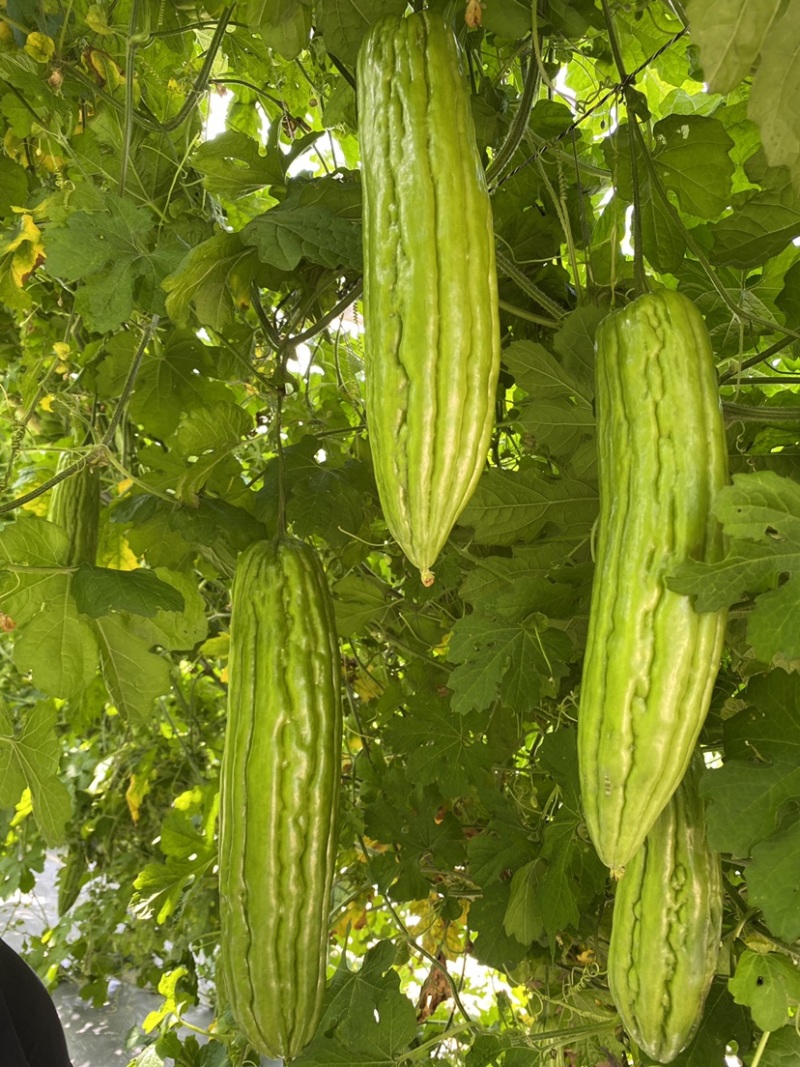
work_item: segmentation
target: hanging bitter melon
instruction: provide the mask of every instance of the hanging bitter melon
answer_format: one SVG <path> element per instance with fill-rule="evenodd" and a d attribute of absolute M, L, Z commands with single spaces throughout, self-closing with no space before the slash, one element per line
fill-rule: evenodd
<path fill-rule="evenodd" d="M 492 214 L 455 37 L 435 12 L 419 12 L 406 18 L 384 17 L 369 30 L 360 50 L 358 64 L 359 132 L 362 162 L 367 423 L 381 505 L 389 529 L 426 584 L 433 582 L 432 566 L 474 490 L 485 464 L 493 425 L 500 347 Z"/>
<path fill-rule="evenodd" d="M 221 779 L 219 866 L 222 971 L 233 1015 L 250 1042 L 266 1056 L 292 1058 L 308 1043 L 318 1026 L 325 983 L 330 899 L 336 852 L 336 822 L 342 745 L 341 670 L 331 597 L 320 562 L 311 547 L 293 539 L 252 544 L 239 558 L 233 583 L 228 710 Z"/>
<path fill-rule="evenodd" d="M 688 297 L 664 290 L 646 294 L 601 322 L 596 342 L 596 395 L 600 509 L 596 565 L 580 699 L 578 741 L 583 806 L 589 831 L 602 861 L 619 872 L 637 850 L 684 775 L 706 716 L 719 664 L 726 620 L 725 612 L 697 613 L 690 598 L 669 589 L 666 580 L 685 559 L 716 561 L 722 553 L 721 529 L 711 510 L 715 495 L 727 480 L 726 442 L 711 345 L 702 317 Z"/>
<path fill-rule="evenodd" d="M 707 843 L 703 802 L 697 788 L 699 765 L 694 765 L 629 863 L 616 889 L 608 962 L 608 978 L 611 991 L 627 1033 L 658 1063 L 669 1063 L 687 1046 L 697 1027 L 716 967 L 720 943 L 723 897 L 720 858 Z"/>

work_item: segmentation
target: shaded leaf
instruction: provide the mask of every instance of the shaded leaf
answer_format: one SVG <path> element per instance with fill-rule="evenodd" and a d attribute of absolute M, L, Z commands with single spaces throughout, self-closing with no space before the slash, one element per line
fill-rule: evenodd
<path fill-rule="evenodd" d="M 790 1020 L 790 1010 L 800 1005 L 800 973 L 787 957 L 775 953 L 763 954 L 746 950 L 739 959 L 734 976 L 729 979 L 728 987 L 736 1002 L 749 1007 L 755 1024 L 763 1031 L 774 1031 L 786 1025 Z"/>
<path fill-rule="evenodd" d="M 191 250 L 173 273 L 163 279 L 162 286 L 167 291 L 166 306 L 167 313 L 180 323 L 188 321 L 190 308 L 194 308 L 197 320 L 201 323 L 223 332 L 233 319 L 238 308 L 250 307 L 250 283 L 258 266 L 255 251 L 243 245 L 240 233 L 216 235 Z"/>
<path fill-rule="evenodd" d="M 768 187 L 751 194 L 726 217 L 710 226 L 710 232 L 713 238 L 712 261 L 718 265 L 745 268 L 757 266 L 783 251 L 787 244 L 800 234 L 800 198 L 793 188 L 789 171 L 781 168 Z"/>
<path fill-rule="evenodd" d="M 676 192 L 681 207 L 684 211 L 702 218 L 716 218 L 730 205 L 734 164 L 729 154 L 735 144 L 719 119 L 697 115 L 670 115 L 655 124 L 653 132 L 656 142 L 654 161 L 665 187 Z"/>
<path fill-rule="evenodd" d="M 539 906 L 537 867 L 540 861 L 531 861 L 514 873 L 511 883 L 510 894 L 503 922 L 504 931 L 509 937 L 513 937 L 526 947 L 543 935 L 544 925 Z"/>
<path fill-rule="evenodd" d="M 773 24 L 781 5 L 781 0 L 760 0 L 757 4 L 750 0 L 688 0 L 687 9 L 692 35 L 700 50 L 704 77 L 712 91 L 722 93 L 730 91 L 748 74 L 760 55 L 763 43 Z"/>
<path fill-rule="evenodd" d="M 101 671 L 111 699 L 120 712 L 134 719 L 146 719 L 151 713 L 154 700 L 168 691 L 170 687 L 169 665 L 165 659 L 149 651 L 150 644 L 136 620 L 126 615 L 105 615 L 95 620 L 93 624 L 99 649 Z"/>
<path fill-rule="evenodd" d="M 479 482 L 477 488 L 458 521 L 460 525 L 472 527 L 478 544 L 511 544 L 517 540 L 532 540 L 547 524 L 563 530 L 569 540 L 578 541 L 588 536 L 597 513 L 597 488 L 589 484 L 566 478 L 557 479 L 544 476 L 537 468 L 529 467 L 516 472 L 487 471 Z"/>
<path fill-rule="evenodd" d="M 317 0 L 316 6 L 317 16 L 317 26 L 325 41 L 326 49 L 354 70 L 359 46 L 370 25 L 383 15 L 401 16 L 406 7 L 405 0 Z"/>
<path fill-rule="evenodd" d="M 695 605 L 698 611 L 713 611 L 728 607 L 751 593 L 757 593 L 755 610 L 748 616 L 748 637 L 758 658 L 769 663 L 778 652 L 790 659 L 800 657 L 800 485 L 771 471 L 734 475 L 733 484 L 721 490 L 713 507 L 729 540 L 724 560 L 713 564 L 690 560 L 681 565 L 667 584 L 676 591 L 695 596 Z M 792 576 L 774 589 L 770 588 L 788 575 Z"/>
<path fill-rule="evenodd" d="M 14 661 L 22 672 L 30 671 L 35 686 L 48 695 L 66 698 L 77 696 L 91 680 L 97 668 L 98 651 L 94 633 L 88 620 L 78 612 L 71 590 L 71 578 L 64 575 L 57 593 L 51 585 L 53 596 L 21 629 L 14 646 Z"/>
<path fill-rule="evenodd" d="M 775 669 L 768 675 L 752 679 L 743 696 L 749 706 L 725 722 L 725 750 L 729 757 L 722 768 L 706 771 L 701 784 L 702 792 L 710 801 L 707 811 L 709 839 L 715 849 L 741 857 L 749 857 L 755 845 L 776 831 L 780 813 L 786 803 L 800 800 L 800 678 Z"/>
<path fill-rule="evenodd" d="M 449 647 L 449 660 L 459 665 L 450 673 L 449 686 L 453 690 L 452 709 L 460 713 L 486 709 L 499 697 L 519 714 L 524 714 L 535 706 L 543 696 L 555 696 L 559 679 L 567 672 L 566 664 L 571 652 L 571 644 L 565 633 L 550 628 L 545 617 L 535 616 L 516 624 L 476 613 L 461 618 L 455 625 Z"/>
<path fill-rule="evenodd" d="M 797 57 L 800 46 L 800 10 L 796 4 L 789 4 L 782 9 L 781 17 L 773 23 L 763 42 L 759 66 L 752 84 L 747 114 L 758 125 L 762 144 L 769 164 L 774 167 L 784 166 L 789 169 L 795 190 L 800 191 L 800 122 L 796 105 L 800 84 L 800 68 Z M 772 0 L 768 0 L 767 9 L 772 11 Z"/>
<path fill-rule="evenodd" d="M 285 271 L 293 271 L 304 258 L 327 267 L 352 267 L 360 270 L 362 263 L 361 195 L 360 184 L 327 176 L 294 185 L 284 201 L 252 221 L 241 233 L 245 245 L 255 246 L 261 261 Z"/>
<path fill-rule="evenodd" d="M 748 889 L 748 900 L 755 906 L 761 908 L 770 931 L 777 937 L 791 943 L 800 938 L 800 819 L 796 819 L 787 827 L 759 842 L 752 850 L 752 861 L 745 870 Z"/>
<path fill-rule="evenodd" d="M 83 563 L 73 575 L 72 591 L 78 611 L 95 618 L 108 614 L 113 611 L 127 611 L 133 614 L 152 618 L 159 609 L 178 612 L 183 610 L 184 602 L 182 595 L 175 589 L 161 580 L 151 571 L 140 569 L 129 571 L 112 570 Z"/>

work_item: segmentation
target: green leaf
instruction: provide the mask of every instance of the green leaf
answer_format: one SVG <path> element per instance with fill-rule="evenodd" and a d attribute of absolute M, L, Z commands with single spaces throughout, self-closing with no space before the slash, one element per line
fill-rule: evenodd
<path fill-rule="evenodd" d="M 800 120 L 797 113 L 796 101 L 800 87 L 800 69 L 797 62 L 797 54 L 800 47 L 800 13 L 795 5 L 789 5 L 772 25 L 763 42 L 760 63 L 752 85 L 747 115 L 758 125 L 764 151 L 771 167 L 786 166 L 789 170 L 795 190 L 800 191 Z"/>
<path fill-rule="evenodd" d="M 68 538 L 64 531 L 48 521 L 32 517 L 21 519 L 0 530 L 0 558 L 10 567 L 0 577 L 3 611 L 17 625 L 13 659 L 21 672 L 31 672 L 34 685 L 48 695 L 66 698 L 76 696 L 90 681 L 97 667 L 97 649 L 93 634 L 87 620 L 79 613 L 73 594 L 75 575 L 61 568 L 68 548 Z"/>
<path fill-rule="evenodd" d="M 213 379 L 226 373 L 226 367 L 220 365 L 222 358 L 221 350 L 204 344 L 185 330 L 175 330 L 169 336 L 166 344 L 145 361 L 137 378 L 136 388 L 129 409 L 130 418 L 164 441 L 175 432 L 181 422 L 188 425 L 201 412 L 213 412 L 221 405 L 233 406 L 234 394 L 227 386 Z M 129 362 L 124 359 L 124 374 L 129 370 Z M 245 412 L 240 412 L 241 419 L 246 420 Z M 202 437 L 198 448 L 202 452 Z"/>
<path fill-rule="evenodd" d="M 515 472 L 489 470 L 481 477 L 476 490 L 459 519 L 459 525 L 473 527 L 477 544 L 511 544 L 518 540 L 531 540 L 547 525 L 563 531 L 567 539 L 577 541 L 587 538 L 597 514 L 597 488 L 589 484 L 567 478 L 556 479 L 545 476 L 534 466 Z"/>
<path fill-rule="evenodd" d="M 654 184 L 643 149 L 637 142 L 636 151 L 636 168 L 638 199 L 641 215 L 643 252 L 657 270 L 673 272 L 680 267 L 685 253 L 686 245 L 685 238 Z M 631 204 L 634 200 L 633 168 L 631 163 L 630 142 L 627 124 L 623 123 L 603 144 L 603 150 L 609 165 L 612 169 L 619 196 Z"/>
<path fill-rule="evenodd" d="M 575 816 L 580 815 L 580 789 L 578 773 L 577 730 L 573 727 L 556 729 L 545 734 L 537 752 L 537 766 L 559 786 L 564 807 Z"/>
<path fill-rule="evenodd" d="M 265 44 L 288 60 L 294 59 L 308 44 L 311 26 L 312 13 L 310 0 L 254 0 L 248 0 L 246 17 L 249 24 L 260 33 Z"/>
<path fill-rule="evenodd" d="M 73 576 L 72 591 L 78 612 L 97 618 L 113 611 L 127 611 L 134 614 L 151 618 L 161 609 L 176 612 L 182 611 L 184 606 L 183 597 L 176 589 L 162 581 L 151 571 L 140 569 L 133 571 L 121 571 L 82 564 Z"/>
<path fill-rule="evenodd" d="M 504 353 L 503 359 L 519 388 L 529 394 L 529 398 L 518 403 L 521 410 L 520 421 L 524 429 L 534 437 L 538 443 L 556 454 L 572 454 L 582 439 L 592 435 L 595 421 L 591 405 L 591 391 L 578 381 L 541 345 L 525 341 L 513 342 Z"/>
<path fill-rule="evenodd" d="M 528 863 L 514 873 L 511 883 L 510 895 L 503 922 L 503 927 L 507 935 L 514 938 L 526 947 L 543 935 L 544 925 L 539 905 L 537 867 L 541 862 L 537 860 Z"/>
<path fill-rule="evenodd" d="M 192 159 L 192 166 L 203 175 L 203 183 L 210 193 L 232 200 L 283 182 L 284 174 L 281 162 L 269 153 L 262 155 L 257 141 L 238 130 L 228 130 L 199 146 Z"/>
<path fill-rule="evenodd" d="M 728 987 L 736 1002 L 749 1007 L 755 1024 L 763 1031 L 774 1031 L 786 1025 L 790 1020 L 790 1009 L 800 1006 L 800 973 L 787 957 L 775 953 L 761 954 L 746 950 L 739 959 L 734 976 L 729 979 Z"/>
<path fill-rule="evenodd" d="M 505 38 L 512 39 L 525 36 L 530 28 L 530 13 L 525 4 L 517 0 L 497 0 L 488 6 L 482 18 L 482 25 L 485 31 Z"/>
<path fill-rule="evenodd" d="M 178 323 L 186 323 L 192 306 L 199 322 L 223 333 L 232 321 L 238 308 L 250 307 L 250 285 L 258 265 L 255 252 L 244 245 L 240 233 L 216 235 L 191 250 L 173 273 L 163 279 L 162 286 L 167 293 L 166 311 Z"/>
<path fill-rule="evenodd" d="M 0 532 L 0 560 L 12 564 L 26 564 L 32 567 L 45 568 L 62 566 L 68 547 L 68 537 L 60 527 L 45 520 L 34 517 L 23 517 L 12 523 L 5 525 Z"/>
<path fill-rule="evenodd" d="M 187 651 L 195 648 L 208 634 L 208 622 L 206 616 L 206 604 L 193 575 L 157 567 L 155 574 L 159 581 L 173 590 L 173 603 L 182 600 L 181 610 L 174 610 L 161 606 L 152 618 L 137 620 L 138 631 L 151 647 L 157 644 L 170 651 Z"/>
<path fill-rule="evenodd" d="M 562 631 L 551 629 L 543 616 L 534 616 L 515 624 L 476 612 L 461 619 L 455 624 L 449 646 L 449 659 L 458 665 L 451 673 L 448 685 L 453 690 L 452 709 L 460 714 L 488 708 L 499 696 L 504 703 L 522 715 L 532 710 L 543 696 L 556 696 L 559 680 L 567 671 L 566 665 L 572 652 L 570 640 Z"/>
<path fill-rule="evenodd" d="M 532 853 L 529 827 L 520 822 L 520 813 L 511 801 L 504 803 L 500 797 L 493 797 L 493 803 L 495 808 L 490 819 L 482 832 L 472 837 L 468 842 L 469 878 L 484 889 L 501 882 L 505 883 L 508 871 L 517 870 L 530 861 Z"/>
<path fill-rule="evenodd" d="M 715 118 L 696 115 L 670 115 L 655 124 L 653 131 L 656 142 L 654 161 L 665 187 L 674 191 L 683 210 L 698 217 L 711 219 L 718 216 L 730 205 L 734 164 L 729 154 L 735 144 L 721 122 Z"/>
<path fill-rule="evenodd" d="M 795 821 L 785 828 L 758 843 L 752 850 L 752 861 L 745 871 L 748 890 L 748 899 L 755 907 L 760 907 L 770 931 L 777 937 L 791 943 L 800 938 L 800 820 L 795 812 Z"/>
<path fill-rule="evenodd" d="M 141 298 L 144 285 L 151 294 L 158 293 L 161 280 L 166 272 L 166 261 L 163 256 L 153 254 L 150 247 L 153 218 L 149 212 L 124 199 L 109 197 L 103 203 L 104 210 L 95 212 L 77 211 L 68 216 L 64 224 L 51 226 L 45 231 L 46 267 L 52 276 L 68 281 L 82 280 L 84 284 L 76 293 L 77 307 L 87 320 L 91 328 L 101 332 L 114 329 L 131 316 L 135 305 L 135 285 Z M 161 306 L 142 300 L 146 310 L 159 311 Z"/>
<path fill-rule="evenodd" d="M 48 695 L 69 698 L 77 696 L 91 680 L 97 668 L 98 650 L 94 634 L 88 620 L 79 613 L 71 592 L 72 578 L 63 574 L 58 586 L 52 582 L 47 587 L 52 598 L 20 629 L 14 648 L 14 660 L 20 672 L 31 672 L 34 685 Z"/>
<path fill-rule="evenodd" d="M 169 665 L 164 658 L 149 651 L 151 634 L 138 620 L 126 615 L 106 615 L 96 619 L 93 623 L 100 654 L 101 671 L 111 699 L 119 711 L 133 720 L 145 720 L 151 714 L 153 701 L 171 688 Z"/>
<path fill-rule="evenodd" d="M 61 753 L 61 744 L 56 730 L 57 710 L 54 701 L 44 701 L 38 703 L 25 714 L 21 734 L 15 734 L 12 720 L 5 705 L 0 701 L 0 805 L 7 808 L 17 804 L 25 787 L 30 790 L 34 818 L 47 844 L 51 847 L 63 842 L 65 825 L 71 813 L 70 793 L 57 776 Z"/>
<path fill-rule="evenodd" d="M 783 279 L 783 288 L 776 298 L 775 302 L 780 311 L 784 314 L 787 325 L 795 330 L 800 324 L 800 261 L 793 264 L 786 272 Z"/>
<path fill-rule="evenodd" d="M 391 719 L 383 736 L 392 751 L 407 754 L 407 772 L 413 781 L 421 785 L 438 784 L 444 796 L 457 797 L 467 793 L 471 785 L 484 783 L 498 755 L 493 737 L 489 735 L 484 715 L 461 716 L 452 714 L 447 700 L 428 693 L 419 693 L 405 702 L 402 716 L 398 715 Z"/>
<path fill-rule="evenodd" d="M 375 840 L 396 844 L 399 858 L 387 854 L 388 864 L 382 868 L 384 886 L 391 889 L 390 895 L 395 901 L 418 900 L 427 896 L 430 888 L 428 880 L 420 870 L 421 857 L 429 857 L 434 864 L 448 865 L 463 863 L 465 859 L 464 838 L 461 826 L 451 812 L 442 813 L 442 792 L 434 785 L 424 786 L 413 780 L 402 766 L 394 764 L 382 772 L 380 778 L 380 793 L 366 809 L 364 823 L 367 834 Z"/>
<path fill-rule="evenodd" d="M 399 976 L 392 966 L 395 954 L 392 942 L 382 941 L 368 950 L 364 957 L 359 971 L 349 971 L 344 954 L 331 983 L 324 1002 L 323 1015 L 317 1034 L 308 1047 L 292 1061 L 299 1067 L 315 1067 L 319 1064 L 360 1064 L 372 1067 L 389 1067 L 398 1061 L 416 1035 L 416 1013 L 412 1003 L 399 992 Z"/>
<path fill-rule="evenodd" d="M 212 852 L 204 847 L 190 858 L 179 859 L 171 857 L 164 863 L 147 863 L 133 882 L 135 891 L 131 904 L 134 914 L 141 919 L 148 920 L 153 919 L 161 925 L 178 909 L 186 889 L 192 885 L 216 863 L 216 849 Z"/>
<path fill-rule="evenodd" d="M 360 184 L 353 181 L 346 182 L 330 175 L 313 180 L 294 183 L 286 199 L 248 224 L 242 232 L 244 245 L 255 246 L 261 261 L 285 271 L 293 271 L 303 258 L 329 268 L 351 267 L 360 270 L 362 266 L 361 193 Z"/>
<path fill-rule="evenodd" d="M 595 337 L 599 324 L 606 315 L 606 309 L 595 306 L 588 305 L 577 308 L 565 316 L 553 339 L 553 347 L 561 359 L 564 369 L 569 373 L 576 384 L 577 392 L 590 403 L 594 394 Z"/>
<path fill-rule="evenodd" d="M 579 599 L 589 592 L 592 574 L 590 565 L 562 565 L 568 560 L 572 545 L 555 540 L 546 542 L 515 546 L 512 556 L 486 556 L 475 561 L 476 566 L 467 576 L 459 591 L 462 599 L 480 608 L 483 614 L 495 613 L 510 621 L 518 621 L 532 612 L 539 612 L 551 619 L 569 619 Z"/>
<path fill-rule="evenodd" d="M 783 167 L 775 172 L 768 187 L 746 197 L 742 203 L 735 206 L 732 213 L 708 227 L 713 239 L 711 261 L 721 266 L 749 268 L 763 264 L 772 256 L 778 255 L 800 232 L 800 199 L 793 189 L 790 172 Z"/>
<path fill-rule="evenodd" d="M 558 933 L 568 930 L 578 931 L 583 927 L 582 919 L 596 898 L 605 892 L 607 872 L 591 844 L 581 837 L 578 831 L 582 823 L 582 815 L 562 806 L 553 820 L 546 825 L 541 856 L 545 862 L 538 880 L 537 895 L 538 907 L 549 944 L 555 944 Z"/>
<path fill-rule="evenodd" d="M 27 784 L 27 780 L 23 768 L 15 754 L 16 739 L 13 719 L 5 702 L 0 697 L 0 807 L 8 809 L 12 808 L 18 803 Z"/>
<path fill-rule="evenodd" d="M 589 405 L 592 393 L 583 382 L 579 382 L 557 359 L 540 344 L 527 341 L 515 341 L 503 352 L 503 361 L 519 387 L 532 397 L 553 399 L 565 396 L 582 398 Z"/>
<path fill-rule="evenodd" d="M 469 917 L 470 929 L 474 934 L 474 957 L 480 963 L 502 970 L 514 968 L 526 955 L 526 948 L 514 937 L 509 936 L 505 931 L 504 924 L 510 898 L 510 882 L 503 882 L 484 887 L 481 897 L 470 904 Z"/>
<path fill-rule="evenodd" d="M 317 0 L 316 6 L 317 16 L 317 28 L 324 38 L 326 50 L 354 70 L 359 46 L 368 28 L 383 15 L 402 15 L 406 7 L 405 0 Z"/>
<path fill-rule="evenodd" d="M 0 157 L 0 218 L 13 216 L 12 207 L 23 207 L 27 204 L 28 196 L 28 178 L 25 169 L 18 164 L 5 157 Z"/>
<path fill-rule="evenodd" d="M 225 400 L 218 400 L 213 404 L 185 412 L 171 442 L 183 455 L 191 457 L 200 457 L 212 452 L 228 451 L 241 443 L 242 439 L 252 428 L 252 418 L 240 405 L 233 402 L 231 391 L 225 390 Z"/>
<path fill-rule="evenodd" d="M 690 560 L 680 566 L 669 583 L 672 589 L 695 596 L 696 610 L 711 611 L 730 606 L 751 593 L 757 593 L 755 610 L 748 616 L 748 637 L 758 658 L 769 663 L 777 653 L 791 660 L 800 657 L 800 485 L 771 471 L 734 475 L 732 486 L 725 487 L 718 495 L 714 508 L 729 539 L 725 558 L 715 565 Z M 790 579 L 775 589 L 769 589 L 788 574 Z"/>
<path fill-rule="evenodd" d="M 760 1067 L 794 1067 L 800 1058 L 800 1035 L 794 1027 L 785 1027 L 780 1030 L 770 1034 L 769 1038 L 760 1061 Z"/>
<path fill-rule="evenodd" d="M 750 0 L 688 0 L 687 9 L 693 39 L 699 47 L 705 80 L 714 93 L 730 92 L 748 74 L 760 55 L 763 44 L 781 7 L 781 0 L 760 0 L 757 4 Z"/>
<path fill-rule="evenodd" d="M 346 638 L 353 634 L 364 631 L 370 622 L 383 618 L 387 611 L 387 588 L 378 579 L 362 575 L 350 574 L 336 582 L 333 587 L 334 604 L 337 629 L 340 637 Z"/>
<path fill-rule="evenodd" d="M 725 722 L 725 750 L 729 757 L 722 768 L 705 772 L 701 789 L 710 802 L 707 812 L 709 839 L 715 849 L 741 857 L 749 856 L 755 845 L 775 832 L 780 811 L 786 803 L 800 799 L 800 677 L 776 670 L 767 675 L 751 680 L 744 695 L 748 707 Z"/>

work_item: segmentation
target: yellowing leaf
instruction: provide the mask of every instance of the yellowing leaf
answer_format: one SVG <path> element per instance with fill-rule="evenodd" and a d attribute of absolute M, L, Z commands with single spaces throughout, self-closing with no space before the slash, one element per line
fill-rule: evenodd
<path fill-rule="evenodd" d="M 121 571 L 129 571 L 136 570 L 139 566 L 137 557 L 130 547 L 118 524 L 106 523 L 101 530 L 101 541 L 97 559 L 97 565 Z"/>
<path fill-rule="evenodd" d="M 11 234 L 5 242 L 0 245 L 0 254 L 10 259 L 10 273 L 15 287 L 21 288 L 32 272 L 43 260 L 45 255 L 41 237 L 41 232 L 34 222 L 30 214 L 25 213 L 17 217 Z"/>
<path fill-rule="evenodd" d="M 133 773 L 130 778 L 129 784 L 125 794 L 126 801 L 133 823 L 137 824 L 139 820 L 141 805 L 144 799 L 151 789 L 149 778 Z"/>
<path fill-rule="evenodd" d="M 86 24 L 93 32 L 102 35 L 112 35 L 115 31 L 109 27 L 107 13 L 102 4 L 91 4 L 87 10 L 85 17 Z"/>
<path fill-rule="evenodd" d="M 230 639 L 230 635 L 226 633 L 207 639 L 200 647 L 200 652 L 204 655 L 216 658 L 225 658 L 229 655 Z"/>
<path fill-rule="evenodd" d="M 365 926 L 367 919 L 367 899 L 360 898 L 351 901 L 348 905 L 340 914 L 333 929 L 335 936 L 344 939 L 349 929 L 358 930 Z"/>
<path fill-rule="evenodd" d="M 37 32 L 33 32 L 28 35 L 24 48 L 25 52 L 29 55 L 37 62 L 44 63 L 49 62 L 55 51 L 55 42 L 48 36 Z"/>
<path fill-rule="evenodd" d="M 108 54 L 98 49 L 92 49 L 84 54 L 84 58 L 91 68 L 100 78 L 105 87 L 112 90 L 125 83 L 125 77 L 120 68 Z"/>
<path fill-rule="evenodd" d="M 379 682 L 366 670 L 359 668 L 353 683 L 353 688 L 356 693 L 364 703 L 377 699 L 381 696 L 383 689 Z"/>
<path fill-rule="evenodd" d="M 31 214 L 23 213 L 17 217 L 17 221 L 16 232 L 2 245 L 0 245 L 0 253 L 4 253 L 17 250 L 23 243 L 27 242 L 35 244 L 39 242 L 41 237 L 41 232 L 34 222 Z"/>
<path fill-rule="evenodd" d="M 16 805 L 15 812 L 10 824 L 13 828 L 21 824 L 33 811 L 32 797 L 31 790 L 26 786 L 19 801 Z"/>

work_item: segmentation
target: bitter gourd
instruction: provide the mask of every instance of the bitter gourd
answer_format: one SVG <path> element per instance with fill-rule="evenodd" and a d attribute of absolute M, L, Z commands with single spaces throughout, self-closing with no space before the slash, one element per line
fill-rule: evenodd
<path fill-rule="evenodd" d="M 100 475 L 97 467 L 86 466 L 78 472 L 64 479 L 52 489 L 48 511 L 48 519 L 65 529 L 69 539 L 69 547 L 65 564 L 70 567 L 76 567 L 84 563 L 95 564 L 98 544 L 100 501 Z M 57 466 L 59 473 L 74 463 L 74 458 L 68 453 L 62 453 Z"/>
<path fill-rule="evenodd" d="M 428 586 L 433 580 L 431 568 L 474 489 L 485 463 L 493 424 L 500 347 L 492 214 L 454 35 L 434 13 L 420 12 L 406 18 L 384 17 L 372 26 L 360 49 L 357 72 L 363 199 L 365 366 L 367 423 L 381 505 L 389 529 Z"/>
<path fill-rule="evenodd" d="M 723 896 L 719 856 L 707 844 L 703 803 L 697 791 L 697 767 L 693 767 L 626 868 L 616 890 L 608 962 L 609 986 L 627 1033 L 658 1063 L 669 1063 L 687 1046 L 697 1028 L 716 966 L 720 942 Z"/>
<path fill-rule="evenodd" d="M 721 530 L 711 510 L 715 495 L 727 480 L 727 452 L 712 351 L 703 319 L 689 298 L 665 289 L 642 296 L 601 323 L 596 341 L 596 402 L 600 505 L 596 564 L 579 709 L 579 760 L 583 805 L 589 831 L 602 861 L 620 871 L 637 849 L 683 777 L 707 713 L 720 658 L 726 613 L 697 613 L 689 597 L 670 590 L 666 580 L 686 558 L 714 561 L 722 554 Z"/>
<path fill-rule="evenodd" d="M 252 544 L 238 559 L 233 585 L 229 678 L 228 715 L 221 775 L 219 862 L 222 971 L 232 1013 L 249 1041 L 266 1056 L 292 1058 L 308 1043 L 318 1026 L 325 983 L 330 898 L 336 851 L 336 819 L 341 757 L 342 723 L 339 656 L 331 598 L 320 562 L 311 547 L 292 539 Z"/>

